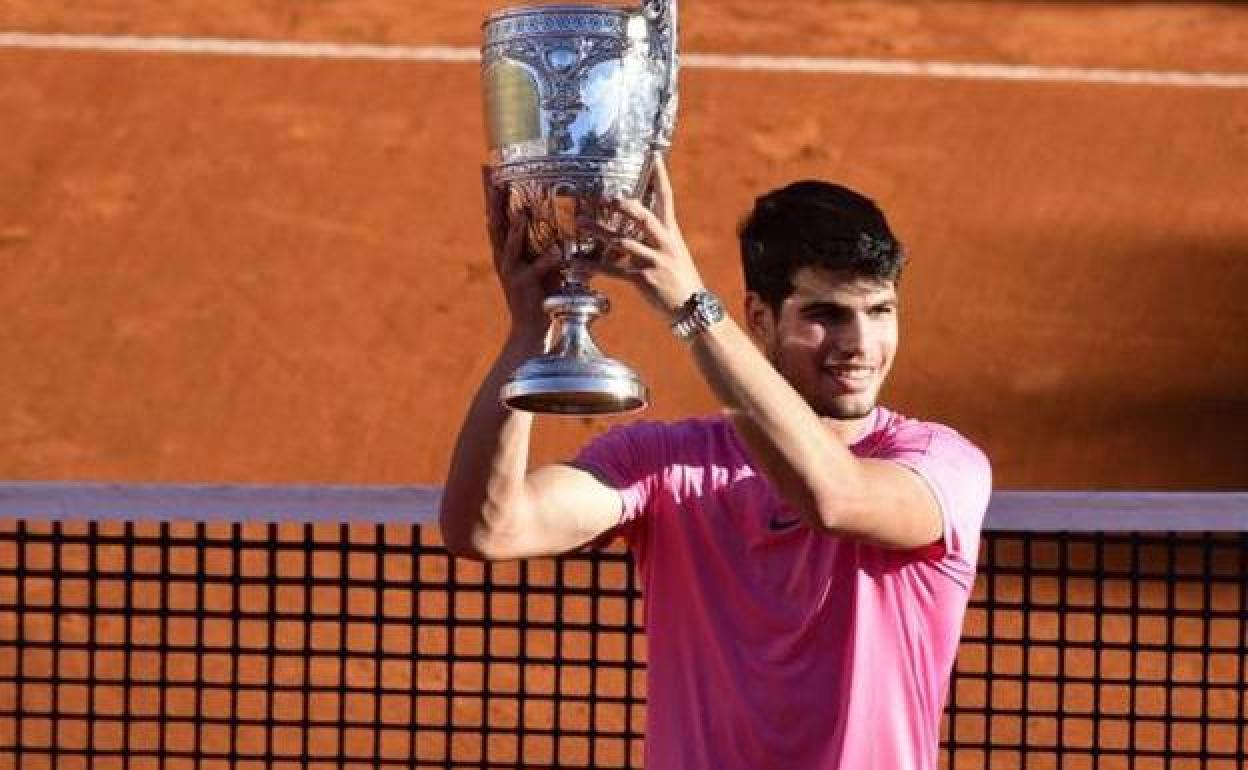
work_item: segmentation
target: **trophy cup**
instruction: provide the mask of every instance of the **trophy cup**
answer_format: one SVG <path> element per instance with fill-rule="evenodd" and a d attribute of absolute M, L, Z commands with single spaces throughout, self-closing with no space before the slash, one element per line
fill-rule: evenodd
<path fill-rule="evenodd" d="M 583 5 L 531 6 L 492 13 L 484 23 L 483 82 L 490 153 L 489 181 L 503 190 L 509 215 L 528 213 L 527 246 L 531 253 L 559 255 L 562 286 L 543 303 L 555 326 L 546 354 L 526 361 L 512 375 L 499 395 L 510 408 L 533 412 L 569 415 L 624 413 L 645 408 L 648 390 L 630 367 L 601 353 L 590 335 L 589 324 L 609 310 L 608 299 L 588 286 L 595 262 L 602 259 L 606 247 L 577 224 L 583 218 L 635 237 L 637 229 L 607 204 L 613 197 L 641 197 L 649 187 L 653 154 L 669 148 L 677 104 L 677 0 L 646 0 L 636 9 Z"/>

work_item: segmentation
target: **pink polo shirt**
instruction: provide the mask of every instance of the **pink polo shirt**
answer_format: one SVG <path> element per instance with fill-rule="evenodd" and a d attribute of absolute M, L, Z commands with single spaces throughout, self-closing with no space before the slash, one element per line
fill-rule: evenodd
<path fill-rule="evenodd" d="M 722 418 L 694 419 L 673 424 L 641 423 L 612 430 L 586 448 L 574 463 L 619 490 L 624 504 L 620 529 L 634 554 L 645 599 L 649 657 L 646 757 L 649 770 L 933 770 L 938 766 L 939 728 L 963 618 L 974 578 L 980 528 L 990 495 L 991 471 L 985 455 L 950 428 L 909 419 L 878 407 L 872 428 L 850 448 L 858 456 L 893 460 L 917 472 L 933 489 L 945 517 L 942 541 L 915 551 L 900 552 L 810 530 L 779 498 L 751 462 L 731 423 Z"/>

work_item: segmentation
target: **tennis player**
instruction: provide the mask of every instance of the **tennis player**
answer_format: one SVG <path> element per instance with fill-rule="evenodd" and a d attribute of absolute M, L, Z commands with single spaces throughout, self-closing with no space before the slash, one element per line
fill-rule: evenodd
<path fill-rule="evenodd" d="M 939 726 L 975 568 L 980 529 L 990 495 L 991 471 L 985 455 L 951 428 L 902 416 L 876 402 L 898 347 L 898 283 L 903 267 L 902 249 L 877 205 L 844 186 L 803 181 L 760 197 L 739 231 L 745 275 L 744 328 L 732 319 L 701 277 L 679 228 L 667 169 L 658 164 L 655 213 L 628 199 L 614 204 L 645 233 L 637 240 L 599 229 L 613 248 L 607 271 L 634 284 L 658 316 L 656 328 L 683 341 L 724 412 L 670 423 L 641 422 L 611 430 L 564 464 L 529 468 L 531 416 L 499 406 L 498 391 L 515 366 L 541 352 L 549 321 L 540 307 L 554 260 L 527 258 L 522 219 L 506 222 L 496 196 L 489 205 L 495 261 L 511 315 L 511 333 L 466 416 L 446 484 L 440 526 L 449 549 L 464 557 L 495 560 L 557 555 L 621 534 L 632 549 L 645 597 L 649 656 L 646 761 L 651 770 L 929 770 L 938 766 Z"/>

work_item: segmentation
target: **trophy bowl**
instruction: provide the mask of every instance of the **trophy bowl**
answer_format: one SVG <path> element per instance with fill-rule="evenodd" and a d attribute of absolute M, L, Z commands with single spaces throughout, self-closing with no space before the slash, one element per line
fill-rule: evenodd
<path fill-rule="evenodd" d="M 499 394 L 508 407 L 533 412 L 570 415 L 625 413 L 646 407 L 648 391 L 631 367 L 602 354 L 589 333 L 591 323 L 610 309 L 605 297 L 588 286 L 596 264 L 603 258 L 605 246 L 577 223 L 588 219 L 612 230 L 638 236 L 633 225 L 607 205 L 615 197 L 642 197 L 650 182 L 654 152 L 666 152 L 674 125 L 677 73 L 675 0 L 650 0 L 637 9 L 581 5 L 536 6 L 507 9 L 485 19 L 482 73 L 489 152 L 489 182 L 504 191 L 508 215 L 528 214 L 527 249 L 532 255 L 558 255 L 562 284 L 543 304 L 554 326 L 546 354 L 526 361 L 514 372 Z"/>

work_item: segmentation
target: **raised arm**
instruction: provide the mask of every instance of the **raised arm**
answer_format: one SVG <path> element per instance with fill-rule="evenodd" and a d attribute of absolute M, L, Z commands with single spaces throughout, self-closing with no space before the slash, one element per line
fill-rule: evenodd
<path fill-rule="evenodd" d="M 552 257 L 529 260 L 524 252 L 524 219 L 505 217 L 499 192 L 486 181 L 487 204 L 494 261 L 511 315 L 511 331 L 495 363 L 476 394 L 460 432 L 445 485 L 439 523 L 446 546 L 455 555 L 480 559 L 510 559 L 552 555 L 574 550 L 594 539 L 616 525 L 622 508 L 619 494 L 586 472 L 562 464 L 529 470 L 529 449 L 533 418 L 531 414 L 511 411 L 499 402 L 498 393 L 510 373 L 526 359 L 542 352 L 549 322 L 540 305 L 545 294 L 543 280 L 557 265 Z"/>

